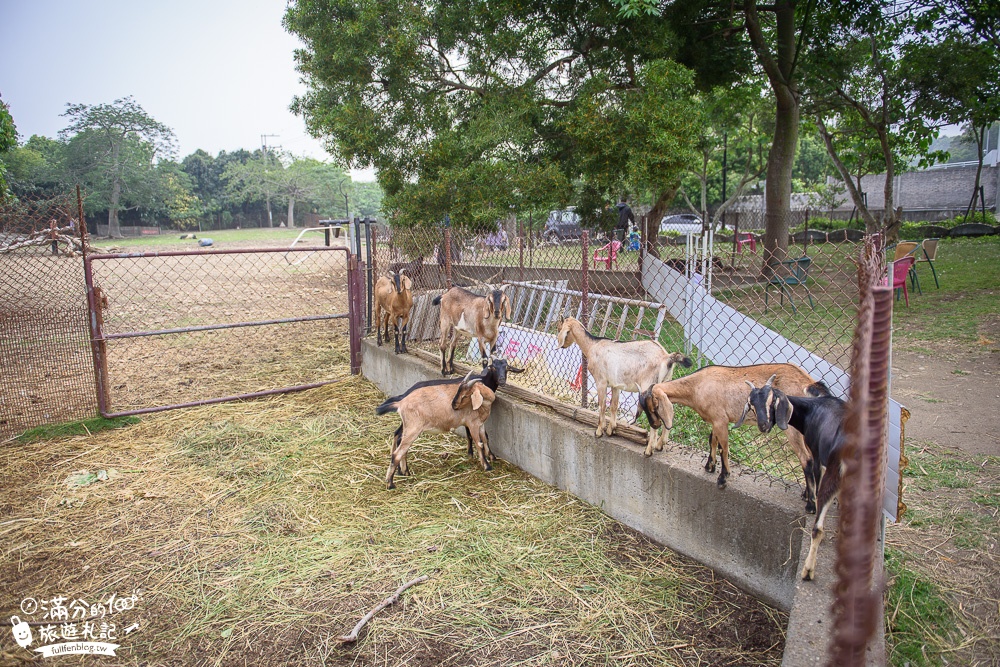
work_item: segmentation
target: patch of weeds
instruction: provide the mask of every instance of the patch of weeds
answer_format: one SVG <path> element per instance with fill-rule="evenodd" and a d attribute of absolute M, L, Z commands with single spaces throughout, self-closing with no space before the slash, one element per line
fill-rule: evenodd
<path fill-rule="evenodd" d="M 955 369 L 951 373 L 961 376 L 966 376 L 971 375 L 971 372 L 959 369 Z"/>
<path fill-rule="evenodd" d="M 891 578 L 887 594 L 886 617 L 886 632 L 891 645 L 891 664 L 901 666 L 908 665 L 914 667 L 940 664 L 940 650 L 954 644 L 952 640 L 957 629 L 956 619 L 953 611 L 935 584 L 907 567 L 903 552 L 893 549 L 886 549 L 886 565 Z"/>
<path fill-rule="evenodd" d="M 991 493 L 978 493 L 972 496 L 972 501 L 979 505 L 990 507 L 1000 507 L 1000 494 L 995 492 Z"/>
<path fill-rule="evenodd" d="M 932 453 L 926 449 L 914 449 L 909 451 L 910 462 L 906 470 L 905 475 L 910 478 L 914 486 L 921 490 L 928 491 L 943 487 L 953 489 L 969 488 L 975 483 L 976 477 L 980 470 L 975 464 L 948 456 L 943 456 Z"/>
<path fill-rule="evenodd" d="M 82 435 L 91 435 L 101 431 L 120 428 L 139 423 L 140 419 L 134 416 L 113 418 L 96 417 L 91 419 L 39 426 L 26 430 L 16 438 L 16 442 L 24 444 L 45 440 Z"/>
<path fill-rule="evenodd" d="M 957 548 L 970 550 L 982 548 L 990 534 L 991 524 L 989 518 L 972 511 L 950 511 L 946 513 L 934 512 L 911 507 L 908 512 L 906 521 L 910 527 L 915 528 L 938 527 L 951 534 L 951 541 Z"/>

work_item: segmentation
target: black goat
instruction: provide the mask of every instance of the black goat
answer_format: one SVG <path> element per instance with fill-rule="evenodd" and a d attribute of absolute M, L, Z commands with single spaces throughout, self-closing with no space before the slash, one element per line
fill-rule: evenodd
<path fill-rule="evenodd" d="M 755 410 L 759 430 L 766 434 L 776 425 L 783 431 L 790 426 L 800 432 L 812 456 L 805 472 L 816 488 L 816 519 L 811 536 L 810 549 L 801 574 L 803 580 L 813 580 L 818 550 L 824 534 L 823 526 L 827 510 L 834 499 L 839 495 L 843 473 L 841 457 L 845 437 L 844 422 L 847 405 L 845 401 L 832 396 L 814 397 L 787 396 L 784 392 L 772 387 L 770 379 L 763 387 L 757 388 L 750 381 L 751 391 L 740 424 L 751 408 Z"/>

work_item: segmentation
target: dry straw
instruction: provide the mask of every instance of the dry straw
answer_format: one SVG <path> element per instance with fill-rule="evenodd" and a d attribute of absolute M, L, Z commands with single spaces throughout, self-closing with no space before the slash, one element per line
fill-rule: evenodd
<path fill-rule="evenodd" d="M 427 435 L 410 451 L 412 476 L 400 479 L 393 493 L 382 486 L 395 417 L 376 417 L 373 409 L 384 396 L 362 377 L 295 395 L 158 414 L 126 429 L 0 448 L 1 505 L 0 613 L 15 614 L 22 597 L 66 595 L 91 598 L 142 591 L 136 611 L 122 613 L 122 624 L 140 622 L 140 630 L 121 641 L 121 664 L 375 664 L 512 665 L 516 664 L 717 665 L 778 664 L 781 655 L 785 617 L 714 577 L 712 573 L 635 534 L 597 510 L 502 463 L 486 474 L 466 455 L 464 438 Z M 342 646 L 336 640 L 380 600 L 421 573 L 432 577 L 368 623 L 356 644 Z M 116 475 L 81 486 L 67 486 L 67 477 L 81 471 L 114 470 Z"/>

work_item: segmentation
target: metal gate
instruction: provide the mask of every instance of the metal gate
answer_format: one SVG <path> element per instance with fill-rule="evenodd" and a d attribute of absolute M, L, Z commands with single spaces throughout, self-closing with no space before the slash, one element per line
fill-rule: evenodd
<path fill-rule="evenodd" d="M 356 256 L 343 247 L 291 248 L 104 254 L 88 255 L 84 263 L 89 313 L 89 331 L 97 385 L 98 411 L 106 417 L 140 414 L 308 389 L 336 382 L 360 371 L 360 337 L 364 319 L 362 271 Z"/>

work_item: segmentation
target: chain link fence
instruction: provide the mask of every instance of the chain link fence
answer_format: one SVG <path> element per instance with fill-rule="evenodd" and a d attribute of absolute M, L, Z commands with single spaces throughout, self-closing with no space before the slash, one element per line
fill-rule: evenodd
<path fill-rule="evenodd" d="M 102 370 L 106 380 L 103 411 L 113 413 L 131 413 L 217 401 L 221 398 L 275 392 L 290 387 L 303 388 L 339 379 L 349 374 L 348 323 L 347 253 L 344 248 L 299 248 L 291 250 L 246 249 L 204 252 L 186 251 L 91 256 L 89 279 L 98 292 Z"/>
<path fill-rule="evenodd" d="M 742 211 L 733 228 L 703 233 L 698 223 L 689 230 L 668 225 L 652 239 L 633 229 L 609 233 L 581 231 L 575 238 L 546 233 L 520 234 L 518 224 L 488 235 L 452 228 L 382 229 L 373 240 L 375 275 L 403 267 L 414 282 L 414 305 L 408 330 L 413 345 L 438 354 L 439 310 L 430 301 L 452 284 L 485 294 L 486 284 L 504 284 L 512 305 L 512 315 L 502 328 L 497 344 L 500 354 L 528 371 L 509 380 L 548 397 L 594 409 L 598 400 L 593 379 L 585 373 L 579 348 L 558 349 L 555 336 L 559 319 L 569 315 L 582 321 L 591 334 L 621 340 L 654 339 L 669 352 L 684 352 L 695 362 L 690 369 L 677 368 L 674 378 L 710 364 L 738 366 L 780 362 L 796 363 L 839 396 L 847 396 L 852 333 L 858 300 L 856 265 L 862 246 L 860 233 L 807 231 L 806 212 L 796 212 L 788 222 L 787 247 L 774 252 L 765 248 L 764 211 Z M 743 464 L 739 472 L 797 484 L 802 471 L 785 438 L 745 427 L 730 433 L 731 459 Z M 678 407 L 671 440 L 693 456 L 706 456 L 710 428 L 690 408 Z M 637 395 L 622 392 L 618 419 L 630 423 L 636 418 Z M 478 365 L 479 347 L 471 340 L 456 353 L 456 359 Z"/>
<path fill-rule="evenodd" d="M 61 193 L 56 195 L 23 197 L 0 205 L 0 366 L 3 378 L 0 384 L 0 441 L 37 424 L 90 417 L 95 413 L 96 397 L 90 341 L 87 332 L 87 312 L 82 253 L 84 240 L 80 236 L 78 197 L 76 193 Z"/>

